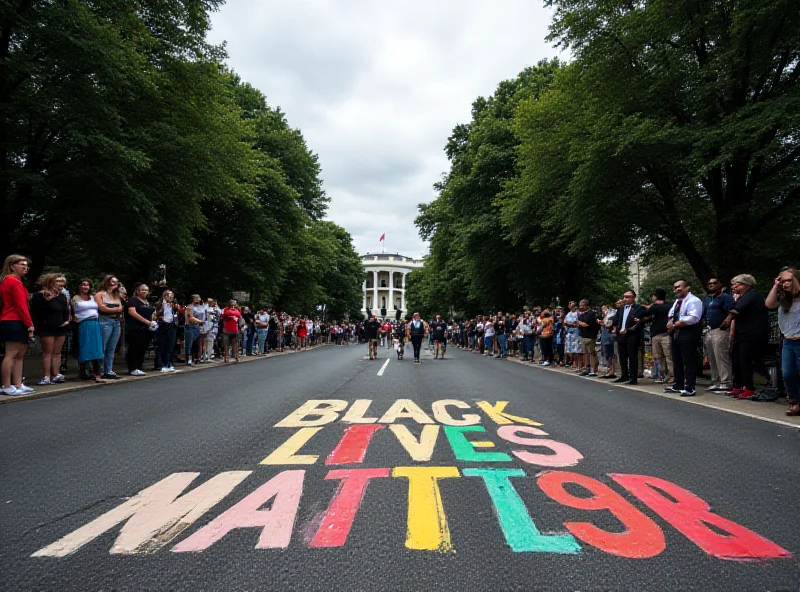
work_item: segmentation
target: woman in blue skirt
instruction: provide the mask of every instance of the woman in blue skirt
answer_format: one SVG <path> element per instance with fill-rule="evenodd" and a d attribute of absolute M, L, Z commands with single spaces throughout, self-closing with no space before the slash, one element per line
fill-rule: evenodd
<path fill-rule="evenodd" d="M 93 380 L 97 382 L 104 382 L 101 378 L 101 361 L 104 356 L 102 340 L 102 334 L 99 319 L 99 310 L 97 302 L 91 295 L 91 282 L 85 279 L 80 281 L 77 292 L 72 301 L 74 317 L 78 324 L 78 358 L 80 366 L 80 375 L 87 380 Z"/>

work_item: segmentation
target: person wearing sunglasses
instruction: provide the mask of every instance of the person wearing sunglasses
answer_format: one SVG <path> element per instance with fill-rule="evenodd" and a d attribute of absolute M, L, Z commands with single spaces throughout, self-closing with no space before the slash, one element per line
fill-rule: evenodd
<path fill-rule="evenodd" d="M 790 409 L 785 413 L 789 416 L 800 416 L 800 381 L 798 381 L 798 372 L 800 372 L 800 272 L 795 268 L 785 267 L 775 279 L 771 289 L 765 300 L 766 306 L 771 309 L 777 309 L 779 326 L 783 339 L 781 350 L 781 370 L 787 396 L 790 403 Z"/>

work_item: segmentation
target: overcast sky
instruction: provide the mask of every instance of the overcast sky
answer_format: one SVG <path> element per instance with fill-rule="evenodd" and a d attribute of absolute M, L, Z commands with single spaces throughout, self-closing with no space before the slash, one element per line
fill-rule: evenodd
<path fill-rule="evenodd" d="M 490 96 L 501 80 L 515 77 L 523 68 L 558 53 L 544 40 L 551 15 L 540 0 L 438 0 L 393 2 L 351 0 L 230 0 L 212 19 L 211 42 L 227 42 L 228 63 L 241 77 L 262 91 L 272 106 L 280 106 L 292 127 L 300 128 L 311 150 L 319 155 L 325 189 L 331 200 L 328 217 L 349 231 L 360 254 L 380 251 L 379 237 L 386 232 L 386 250 L 418 258 L 428 252 L 414 225 L 418 204 L 434 200 L 433 185 L 449 167 L 443 148 L 455 124 L 469 122 L 471 105 L 478 96 Z"/>

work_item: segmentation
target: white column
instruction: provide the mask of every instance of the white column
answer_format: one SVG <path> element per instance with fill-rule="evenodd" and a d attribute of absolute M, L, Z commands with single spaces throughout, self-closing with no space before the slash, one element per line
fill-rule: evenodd
<path fill-rule="evenodd" d="M 406 290 L 406 273 L 402 273 L 402 281 L 401 304 L 401 308 L 403 312 L 407 319 L 410 318 L 406 309 L 406 302 L 405 298 Z"/>
<path fill-rule="evenodd" d="M 363 301 L 362 303 L 362 307 L 366 312 L 367 304 L 367 283 L 366 276 L 363 281 L 362 288 L 362 292 L 363 296 L 362 297 Z"/>
<path fill-rule="evenodd" d="M 389 310 L 395 308 L 394 299 L 394 286 L 393 281 L 394 271 L 390 269 L 389 274 L 389 295 L 387 305 L 387 316 Z"/>
<path fill-rule="evenodd" d="M 378 270 L 373 270 L 373 300 L 372 305 L 373 303 L 372 309 L 374 310 L 379 308 L 378 295 Z"/>

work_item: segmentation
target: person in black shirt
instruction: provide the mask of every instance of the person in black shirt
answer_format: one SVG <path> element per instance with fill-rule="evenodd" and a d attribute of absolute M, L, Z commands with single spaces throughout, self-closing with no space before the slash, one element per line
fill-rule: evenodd
<path fill-rule="evenodd" d="M 414 363 L 421 363 L 420 356 L 420 350 L 422 341 L 424 337 L 428 332 L 428 325 L 420 319 L 419 313 L 414 313 L 411 320 L 407 325 L 407 336 L 412 343 L 414 359 Z"/>
<path fill-rule="evenodd" d="M 438 313 L 430 327 L 434 342 L 434 359 L 439 358 L 439 351 L 441 347 L 441 356 L 444 360 L 447 342 L 446 344 L 448 325 Z"/>
<path fill-rule="evenodd" d="M 372 360 L 377 359 L 378 337 L 380 331 L 381 325 L 374 314 L 375 313 L 370 313 L 370 319 L 364 324 L 366 338 L 368 342 L 369 350 L 369 359 Z"/>
<path fill-rule="evenodd" d="M 580 301 L 579 308 L 578 323 L 580 340 L 582 345 L 585 367 L 580 376 L 596 377 L 598 362 L 596 352 L 596 341 L 600 328 L 600 323 L 597 318 L 595 312 L 589 308 L 589 301 L 585 299 Z"/>
<path fill-rule="evenodd" d="M 732 291 L 739 296 L 721 327 L 726 329 L 733 321 L 733 344 L 732 357 L 734 380 L 734 390 L 730 393 L 734 398 L 747 399 L 752 397 L 755 391 L 753 376 L 755 370 L 766 375 L 763 359 L 769 336 L 770 327 L 769 314 L 764 297 L 755 289 L 756 281 L 751 275 L 741 274 L 731 280 Z"/>
<path fill-rule="evenodd" d="M 641 320 L 651 319 L 650 332 L 653 359 L 658 359 L 660 364 L 660 377 L 654 377 L 656 382 L 671 384 L 674 380 L 674 373 L 672 353 L 672 337 L 666 326 L 669 320 L 669 312 L 672 307 L 672 302 L 666 302 L 666 290 L 658 287 L 650 298 L 654 302 L 647 309 Z"/>
<path fill-rule="evenodd" d="M 406 323 L 402 317 L 394 326 L 394 337 L 397 341 L 397 351 L 398 361 L 403 359 L 407 328 L 406 330 Z"/>

